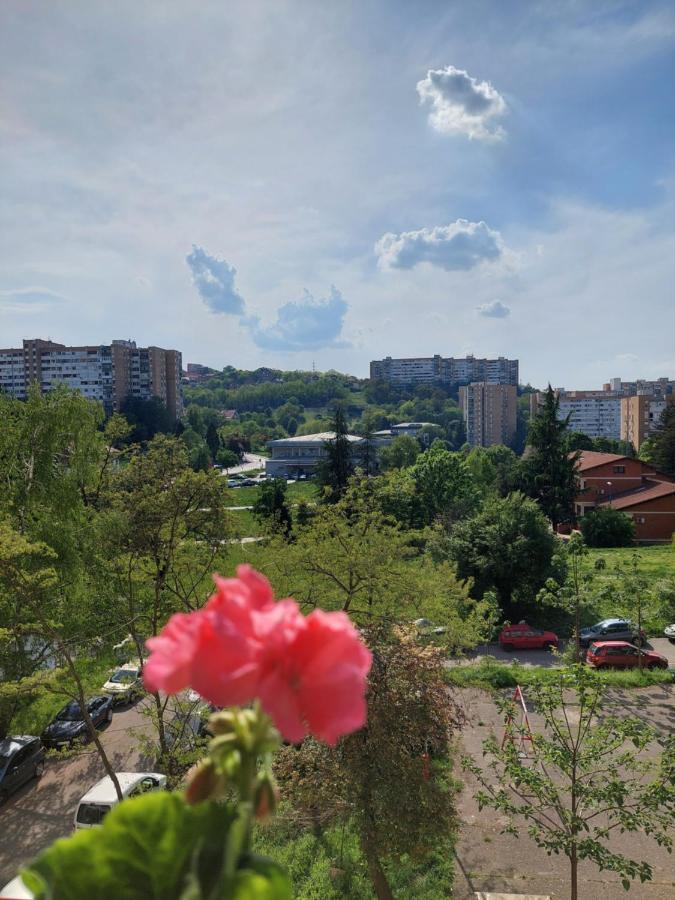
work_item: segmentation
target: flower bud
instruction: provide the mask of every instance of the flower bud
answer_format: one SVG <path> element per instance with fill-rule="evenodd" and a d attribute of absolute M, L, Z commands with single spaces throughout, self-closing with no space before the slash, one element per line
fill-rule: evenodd
<path fill-rule="evenodd" d="M 211 760 L 207 759 L 202 761 L 195 767 L 192 770 L 188 777 L 188 781 L 185 793 L 185 797 L 187 805 L 193 805 L 214 797 L 218 791 L 221 785 L 221 778 L 217 773 L 214 765 Z"/>
<path fill-rule="evenodd" d="M 255 800 L 255 815 L 258 820 L 265 821 L 275 812 L 279 798 L 279 792 L 273 777 L 270 773 L 264 772 L 260 776 L 256 787 Z"/>

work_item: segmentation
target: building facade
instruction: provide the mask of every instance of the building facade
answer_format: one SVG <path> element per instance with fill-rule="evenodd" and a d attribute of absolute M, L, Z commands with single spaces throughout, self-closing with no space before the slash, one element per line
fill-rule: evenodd
<path fill-rule="evenodd" d="M 132 341 L 113 341 L 111 345 L 69 346 L 39 339 L 24 340 L 22 348 L 0 349 L 0 389 L 18 399 L 25 399 L 30 385 L 36 383 L 44 394 L 60 383 L 78 391 L 87 398 L 101 403 L 108 414 L 120 409 L 127 396 L 145 399 L 157 397 L 163 401 L 173 418 L 179 418 L 183 411 L 181 389 L 181 355 L 179 351 L 154 347 L 140 348 Z"/>
<path fill-rule="evenodd" d="M 632 517 L 635 526 L 635 540 L 639 543 L 670 543 L 675 532 L 675 479 L 657 470 L 652 466 L 642 461 L 631 457 L 583 450 L 577 463 L 577 470 L 579 481 L 579 492 L 575 500 L 575 514 L 579 518 L 595 508 L 609 507 L 619 510 Z"/>
<path fill-rule="evenodd" d="M 295 478 L 300 476 L 311 477 L 315 474 L 320 461 L 326 457 L 326 444 L 335 438 L 335 432 L 325 432 L 273 440 L 267 443 L 272 456 L 265 461 L 265 472 L 268 477 Z M 347 435 L 348 439 L 357 453 L 359 445 L 364 443 L 364 438 L 353 435 Z"/>
<path fill-rule="evenodd" d="M 641 394 L 634 396 L 622 397 L 620 401 L 620 435 L 621 439 L 631 443 L 636 451 L 639 451 L 641 446 L 658 427 L 663 413 L 667 406 L 675 403 L 675 395 L 669 394 L 657 397 Z"/>
<path fill-rule="evenodd" d="M 515 437 L 517 422 L 517 387 L 511 384 L 494 384 L 479 382 L 459 387 L 459 400 L 464 419 L 468 443 L 473 446 L 489 446 L 497 444 L 510 445 Z"/>
<path fill-rule="evenodd" d="M 370 363 L 370 380 L 381 380 L 393 384 L 439 384 L 456 385 L 474 382 L 484 382 L 494 384 L 511 384 L 517 386 L 519 375 L 519 361 L 501 357 L 495 359 L 477 358 L 473 356 L 462 358 L 443 357 L 436 355 L 432 357 L 398 358 L 387 357 L 381 360 L 375 360 Z"/>

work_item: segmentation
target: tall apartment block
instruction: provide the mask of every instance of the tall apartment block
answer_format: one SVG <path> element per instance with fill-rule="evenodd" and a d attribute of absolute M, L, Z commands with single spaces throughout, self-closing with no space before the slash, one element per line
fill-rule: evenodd
<path fill-rule="evenodd" d="M 454 385 L 482 382 L 493 384 L 509 384 L 518 386 L 519 362 L 502 357 L 495 359 L 477 358 L 471 355 L 464 358 L 443 357 L 435 354 L 433 357 L 397 358 L 387 357 L 381 360 L 375 360 L 370 363 L 370 380 L 380 380 L 395 384 L 412 384 L 433 383 Z"/>
<path fill-rule="evenodd" d="M 24 340 L 22 349 L 0 349 L 0 389 L 19 399 L 25 399 L 30 384 L 37 383 L 44 394 L 58 384 L 63 384 L 102 404 L 107 413 L 119 410 L 127 396 L 148 399 L 154 396 L 162 400 L 173 417 L 178 419 L 182 413 L 181 378 L 181 355 L 179 351 L 154 347 L 140 348 L 132 341 L 117 340 L 108 345 L 72 347 L 40 339 Z"/>
<path fill-rule="evenodd" d="M 459 400 L 465 423 L 468 443 L 473 446 L 490 446 L 496 444 L 510 445 L 515 435 L 517 420 L 517 387 L 512 384 L 499 384 L 481 382 L 459 386 Z"/>
<path fill-rule="evenodd" d="M 658 426 L 663 412 L 668 405 L 675 404 L 675 395 L 669 394 L 662 396 L 651 396 L 641 394 L 634 396 L 621 397 L 620 402 L 621 417 L 620 428 L 620 439 L 630 442 L 636 451 L 639 451 L 641 446 L 649 437 Z"/>

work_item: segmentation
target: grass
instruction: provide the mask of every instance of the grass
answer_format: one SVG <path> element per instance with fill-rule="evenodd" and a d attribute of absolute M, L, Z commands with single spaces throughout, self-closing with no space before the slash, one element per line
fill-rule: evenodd
<path fill-rule="evenodd" d="M 637 558 L 639 572 L 654 581 L 669 577 L 675 577 L 675 545 L 655 545 L 639 547 L 617 548 L 601 548 L 589 549 L 588 553 L 582 560 L 583 571 L 594 574 L 594 581 L 611 583 L 632 568 L 633 559 Z M 606 568 L 601 570 L 594 569 L 598 558 L 605 560 Z"/>
<path fill-rule="evenodd" d="M 256 826 L 253 837 L 253 848 L 255 852 L 272 857 L 287 869 L 292 879 L 294 900 L 341 900 L 347 896 L 351 900 L 372 900 L 374 895 L 359 844 L 358 835 L 353 825 L 337 826 L 318 833 L 289 826 L 281 817 L 264 826 Z M 453 871 L 452 840 L 448 839 L 422 861 L 412 859 L 406 855 L 384 864 L 395 897 L 413 897 L 417 900 L 438 900 L 452 896 Z"/>
<path fill-rule="evenodd" d="M 559 677 L 560 669 L 537 666 L 526 666 L 516 663 L 502 663 L 488 657 L 475 664 L 454 666 L 446 670 L 445 676 L 447 683 L 460 687 L 480 687 L 491 689 L 554 683 Z M 626 688 L 640 688 L 657 684 L 672 683 L 672 674 L 663 670 L 606 670 L 595 673 L 601 682 L 613 687 Z"/>
<path fill-rule="evenodd" d="M 296 504 L 302 500 L 309 502 L 315 502 L 317 498 L 317 489 L 315 483 L 310 481 L 293 482 L 287 486 L 287 502 L 292 505 Z M 239 488 L 233 488 L 229 490 L 228 503 L 229 506 L 246 506 L 253 505 L 258 497 L 259 487 L 255 486 L 246 486 Z"/>

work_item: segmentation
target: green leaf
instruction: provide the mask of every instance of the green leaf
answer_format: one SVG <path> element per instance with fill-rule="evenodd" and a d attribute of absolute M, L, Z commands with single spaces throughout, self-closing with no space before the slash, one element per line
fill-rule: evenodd
<path fill-rule="evenodd" d="M 40 855 L 23 875 L 38 900 L 199 900 L 209 898 L 222 870 L 227 834 L 236 816 L 235 807 L 210 802 L 188 807 L 181 795 L 159 792 L 123 802 L 108 815 L 101 826 L 78 832 L 69 838 L 58 841 Z M 284 900 L 290 897 L 290 888 L 285 874 L 272 863 L 252 858 L 237 874 L 237 900 Z"/>

